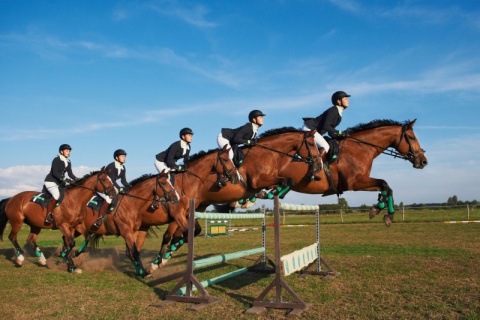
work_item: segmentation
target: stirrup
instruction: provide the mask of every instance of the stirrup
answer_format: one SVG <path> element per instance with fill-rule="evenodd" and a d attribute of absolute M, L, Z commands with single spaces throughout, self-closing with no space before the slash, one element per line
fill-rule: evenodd
<path fill-rule="evenodd" d="M 102 217 L 98 217 L 96 221 L 93 224 L 94 227 L 99 228 L 103 223 L 103 215 Z"/>
<path fill-rule="evenodd" d="M 44 221 L 45 224 L 52 224 L 53 222 L 53 214 L 54 213 L 51 212 L 47 213 L 47 214 Z"/>

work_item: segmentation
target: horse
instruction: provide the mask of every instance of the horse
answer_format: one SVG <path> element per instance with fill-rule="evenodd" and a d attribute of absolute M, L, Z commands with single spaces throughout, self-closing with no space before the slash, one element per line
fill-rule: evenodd
<path fill-rule="evenodd" d="M 29 200 L 40 193 L 37 191 L 24 191 L 10 198 L 5 206 L 0 206 L 0 238 L 3 238 L 3 234 L 8 220 L 11 225 L 11 231 L 8 237 L 14 246 L 17 258 L 16 262 L 18 266 L 22 266 L 24 259 L 24 253 L 17 241 L 17 235 L 21 228 L 24 222 L 30 226 L 30 233 L 26 241 L 34 251 L 41 265 L 46 265 L 46 260 L 41 250 L 37 245 L 36 240 L 41 229 L 59 229 L 63 236 L 64 245 L 66 249 L 63 255 L 67 263 L 68 272 L 79 273 L 83 272 L 76 267 L 70 255 L 72 249 L 75 245 L 75 241 L 73 236 L 74 232 L 73 228 L 81 222 L 81 218 L 79 215 L 80 210 L 96 192 L 102 192 L 113 198 L 116 193 L 115 188 L 104 167 L 100 171 L 96 171 L 86 175 L 82 178 L 66 187 L 63 204 L 53 209 L 54 223 L 47 225 L 44 222 L 47 212 L 46 208 Z"/>
<path fill-rule="evenodd" d="M 423 169 L 428 163 L 425 152 L 421 147 L 413 129 L 416 120 L 401 123 L 393 120 L 374 120 L 365 124 L 361 124 L 348 129 L 349 137 L 339 141 L 339 148 L 338 157 L 328 167 L 330 171 L 333 184 L 329 184 L 325 170 L 321 172 L 319 181 L 308 181 L 304 179 L 302 173 L 308 171 L 304 163 L 290 163 L 281 170 L 281 176 L 295 180 L 295 185 L 291 187 L 293 191 L 310 194 L 321 194 L 326 195 L 335 194 L 339 195 L 347 191 L 380 191 L 378 204 L 371 207 L 369 217 L 374 218 L 383 208 L 387 207 L 388 214 L 384 215 L 384 222 L 387 227 L 392 224 L 394 213 L 393 191 L 385 180 L 370 177 L 373 160 L 381 154 L 386 154 L 398 158 L 409 161 L 415 169 Z"/>
<path fill-rule="evenodd" d="M 214 174 L 210 174 L 209 178 L 201 183 L 197 180 L 179 185 L 181 191 L 184 196 L 180 204 L 175 206 L 174 210 L 182 210 L 186 216 L 188 212 L 188 199 L 195 199 L 196 209 L 200 207 L 200 211 L 205 210 L 210 204 L 230 202 L 246 198 L 265 188 L 270 188 L 276 186 L 286 186 L 294 183 L 292 179 L 287 179 L 279 174 L 290 161 L 299 161 L 307 166 L 311 172 L 318 171 L 321 166 L 321 158 L 317 147 L 314 141 L 315 130 L 307 132 L 290 127 L 284 127 L 267 131 L 260 136 L 257 144 L 252 147 L 245 147 L 241 149 L 245 159 L 238 170 L 242 183 L 234 184 L 229 184 L 218 190 Z M 187 240 L 187 233 L 179 229 L 173 221 L 168 227 L 163 237 L 161 249 L 151 266 L 150 272 L 156 270 L 163 262 L 163 258 L 170 258 L 170 251 L 176 251 Z M 146 230 L 139 232 L 139 242 L 146 237 Z M 195 236 L 201 232 L 201 227 L 196 221 Z"/>
<path fill-rule="evenodd" d="M 136 274 L 145 277 L 149 274 L 144 268 L 140 259 L 140 255 L 135 243 L 136 241 L 136 235 L 142 223 L 142 217 L 141 212 L 145 211 L 147 215 L 153 214 L 155 210 L 169 202 L 174 204 L 178 202 L 179 198 L 178 194 L 170 182 L 167 172 L 163 171 L 162 173 L 156 175 L 146 174 L 130 182 L 131 188 L 128 194 L 119 194 L 117 202 L 113 211 L 105 215 L 105 222 L 97 229 L 94 224 L 100 214 L 89 206 L 83 206 L 82 211 L 83 223 L 76 228 L 76 235 L 84 234 L 86 241 L 76 253 L 76 257 L 80 254 L 91 239 L 93 239 L 93 246 L 98 248 L 98 242 L 102 235 L 120 235 L 125 239 L 127 255 L 134 264 Z M 107 209 L 108 204 L 104 205 L 103 209 Z"/>

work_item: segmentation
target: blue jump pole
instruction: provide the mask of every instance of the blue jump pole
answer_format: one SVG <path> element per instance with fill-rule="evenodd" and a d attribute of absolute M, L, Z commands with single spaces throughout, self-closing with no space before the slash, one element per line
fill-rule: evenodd
<path fill-rule="evenodd" d="M 248 268 L 243 268 L 236 270 L 222 275 L 217 277 L 206 280 L 201 282 L 202 287 L 207 287 L 219 282 L 226 280 L 245 273 L 248 272 Z M 185 295 L 186 293 L 186 287 L 182 287 L 175 293 L 178 295 Z M 192 288 L 192 292 L 196 291 L 197 289 L 193 284 Z"/>
<path fill-rule="evenodd" d="M 207 258 L 196 260 L 193 264 L 194 268 L 199 268 L 208 266 L 239 258 L 247 256 L 265 252 L 265 248 L 263 247 L 259 247 L 257 248 L 241 251 L 225 254 L 215 256 Z"/>

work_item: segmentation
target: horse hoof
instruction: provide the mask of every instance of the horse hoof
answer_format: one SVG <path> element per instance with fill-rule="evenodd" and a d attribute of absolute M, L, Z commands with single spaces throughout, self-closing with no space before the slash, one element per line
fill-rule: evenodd
<path fill-rule="evenodd" d="M 369 218 L 371 219 L 375 217 L 377 215 L 378 215 L 381 210 L 382 209 L 377 208 L 376 206 L 372 206 L 370 209 L 369 214 Z"/>
<path fill-rule="evenodd" d="M 25 259 L 23 255 L 21 254 L 18 256 L 17 257 L 16 262 L 18 266 L 22 266 Z"/>
<path fill-rule="evenodd" d="M 386 226 L 386 227 L 390 227 L 391 223 L 392 225 L 392 220 L 389 215 L 384 215 L 384 222 Z"/>
<path fill-rule="evenodd" d="M 43 266 L 46 266 L 47 264 L 47 260 L 45 259 L 39 259 L 39 264 Z"/>
<path fill-rule="evenodd" d="M 83 269 L 77 268 L 71 273 L 76 274 L 82 274 L 83 271 L 81 270 Z"/>
<path fill-rule="evenodd" d="M 159 266 L 157 264 L 151 263 L 149 269 L 149 273 L 151 274 L 155 272 L 158 268 Z"/>

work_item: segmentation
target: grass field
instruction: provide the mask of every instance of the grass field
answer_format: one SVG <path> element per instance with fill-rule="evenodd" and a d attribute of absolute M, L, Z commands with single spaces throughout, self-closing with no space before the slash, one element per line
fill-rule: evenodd
<path fill-rule="evenodd" d="M 332 267 L 341 273 L 336 279 L 326 280 L 313 276 L 301 279 L 294 274 L 284 279 L 311 307 L 301 315 L 307 319 L 480 319 L 480 224 L 444 224 L 443 220 L 465 220 L 465 218 L 451 218 L 452 213 L 423 213 L 401 222 L 401 214 L 397 214 L 397 222 L 387 229 L 383 224 L 380 216 L 371 220 L 363 214 L 342 215 L 344 223 L 340 223 L 340 216 L 330 215 L 322 218 L 321 237 L 322 255 Z M 134 268 L 124 253 L 123 238 L 107 237 L 99 252 L 87 254 L 76 260 L 84 272 L 80 275 L 67 274 L 60 258 L 55 255 L 60 243 L 60 232 L 44 230 L 39 237 L 39 242 L 49 261 L 49 268 L 40 266 L 30 253 L 22 268 L 15 267 L 13 247 L 7 238 L 9 231 L 8 225 L 4 237 L 4 242 L 0 242 L 0 319 L 30 319 L 39 317 L 69 319 L 279 319 L 286 318 L 286 311 L 270 309 L 262 317 L 243 313 L 272 279 L 266 275 L 246 274 L 206 288 L 211 295 L 223 299 L 220 303 L 208 306 L 199 312 L 186 311 L 188 304 L 175 304 L 162 308 L 153 308 L 148 305 L 158 302 L 178 281 L 185 267 L 186 247 L 179 250 L 165 267 L 157 271 L 152 279 L 145 280 L 134 276 Z M 195 241 L 196 258 L 248 249 L 261 246 L 261 231 L 249 231 L 211 238 L 197 237 Z M 311 226 L 290 228 L 281 228 L 281 249 L 284 254 L 313 243 L 315 239 L 315 228 Z M 198 270 L 196 274 L 201 281 L 238 268 L 251 265 L 258 256 L 253 256 Z M 160 243 L 158 238 L 149 238 L 142 253 L 144 263 L 151 263 Z M 314 224 L 314 216 L 286 216 L 287 224 Z M 267 253 L 273 257 L 273 228 L 267 228 Z M 25 227 L 20 235 L 20 242 L 24 243 L 28 231 Z M 259 222 L 241 220 L 234 224 L 253 225 Z M 471 214 L 472 221 L 480 218 Z M 269 217 L 267 223 L 274 221 Z"/>

